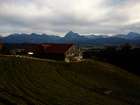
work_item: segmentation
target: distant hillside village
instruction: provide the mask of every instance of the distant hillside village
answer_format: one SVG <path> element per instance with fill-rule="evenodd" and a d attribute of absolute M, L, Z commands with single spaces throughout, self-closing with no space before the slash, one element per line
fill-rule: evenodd
<path fill-rule="evenodd" d="M 21 55 L 41 58 L 57 60 L 62 60 L 66 62 L 68 62 L 81 61 L 82 59 L 82 54 L 80 50 L 76 45 L 72 44 L 56 44 L 52 43 L 46 44 L 4 44 L 0 43 L 0 52 L 7 55 Z"/>

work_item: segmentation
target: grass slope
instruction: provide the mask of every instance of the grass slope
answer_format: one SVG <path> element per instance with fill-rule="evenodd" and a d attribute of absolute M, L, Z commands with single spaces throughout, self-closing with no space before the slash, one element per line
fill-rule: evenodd
<path fill-rule="evenodd" d="M 55 62 L 51 62 L 21 58 L 11 57 L 0 57 L 0 105 L 140 105 L 140 78 L 126 72 L 114 66 L 96 61 L 87 61 L 79 63 L 73 63 Z"/>

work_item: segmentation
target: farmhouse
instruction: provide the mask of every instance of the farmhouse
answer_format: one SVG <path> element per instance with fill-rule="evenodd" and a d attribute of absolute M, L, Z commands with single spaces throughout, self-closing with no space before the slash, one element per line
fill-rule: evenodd
<path fill-rule="evenodd" d="M 67 62 L 76 61 L 80 61 L 82 59 L 82 55 L 80 49 L 78 48 L 73 44 L 42 44 L 41 47 L 42 45 L 43 56 L 46 58 L 60 60 L 65 60 Z"/>

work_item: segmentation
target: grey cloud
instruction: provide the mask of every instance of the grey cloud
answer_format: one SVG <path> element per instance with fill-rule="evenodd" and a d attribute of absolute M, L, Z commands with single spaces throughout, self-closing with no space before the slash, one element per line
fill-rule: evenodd
<path fill-rule="evenodd" d="M 139 27 L 140 29 L 140 23 L 138 22 L 134 24 L 135 23 L 128 24 L 130 20 L 131 13 L 126 12 L 127 8 L 129 12 L 129 0 L 125 0 L 125 2 L 117 1 L 119 2 L 113 2 L 116 0 L 97 0 L 93 1 L 89 0 L 82 0 L 83 4 L 81 2 L 81 8 L 78 4 L 79 0 L 72 0 L 69 2 L 65 2 L 68 0 L 60 0 L 58 3 L 58 0 L 46 0 L 42 1 L 38 0 L 33 0 L 29 1 L 27 0 L 4 0 L 6 1 L 0 0 L 0 33 L 4 33 L 25 32 L 37 32 L 48 33 L 53 34 L 51 33 L 63 34 L 68 31 L 71 30 L 85 34 L 88 33 L 106 34 L 110 34 L 121 33 L 129 31 L 136 31 L 140 32 Z M 140 6 L 140 3 L 136 0 L 132 4 L 139 3 Z M 94 3 L 91 6 L 90 3 Z M 134 19 L 140 18 L 135 16 L 136 18 Z M 66 5 L 67 3 L 68 7 Z"/>

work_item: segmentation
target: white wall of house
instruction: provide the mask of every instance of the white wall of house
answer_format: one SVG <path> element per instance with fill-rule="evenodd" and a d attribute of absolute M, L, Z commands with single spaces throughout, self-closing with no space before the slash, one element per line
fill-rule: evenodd
<path fill-rule="evenodd" d="M 77 46 L 73 46 L 70 48 L 69 49 L 65 54 L 65 60 L 66 62 L 77 61 L 81 61 L 83 57 L 82 54 L 82 53 L 79 48 L 75 47 Z"/>

